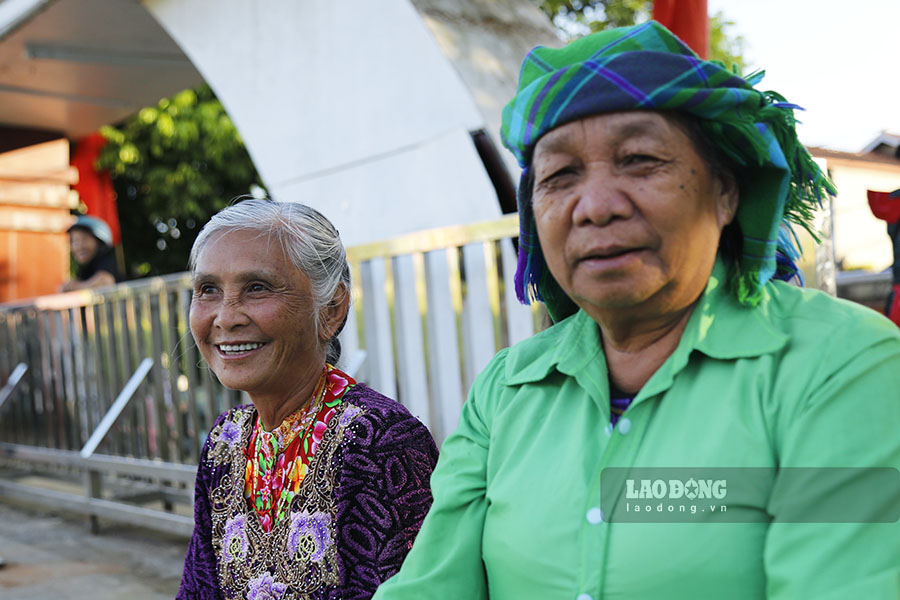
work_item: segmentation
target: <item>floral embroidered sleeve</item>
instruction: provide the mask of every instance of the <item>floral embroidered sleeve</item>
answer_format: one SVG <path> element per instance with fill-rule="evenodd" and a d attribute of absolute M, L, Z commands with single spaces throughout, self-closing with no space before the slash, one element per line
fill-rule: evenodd
<path fill-rule="evenodd" d="M 212 527 L 210 489 L 218 477 L 221 466 L 214 466 L 209 459 L 210 447 L 216 439 L 211 432 L 202 450 L 195 485 L 194 518 L 194 531 L 187 550 L 181 584 L 175 600 L 220 600 L 224 598 L 219 587 L 216 569 L 216 558 L 212 543 Z M 226 420 L 227 413 L 218 418 L 213 428 L 213 432 L 220 430 L 226 423 L 225 438 L 229 432 L 226 425 L 232 423 Z"/>
<path fill-rule="evenodd" d="M 345 574 L 343 590 L 339 596 L 345 600 L 370 600 L 378 585 L 397 572 L 410 548 L 432 501 L 429 480 L 437 459 L 437 449 L 429 431 L 400 405 L 366 388 L 367 397 L 359 402 L 366 408 L 353 422 L 353 438 L 342 458 L 340 482 L 336 490 L 339 528 L 337 544 L 342 570 Z"/>

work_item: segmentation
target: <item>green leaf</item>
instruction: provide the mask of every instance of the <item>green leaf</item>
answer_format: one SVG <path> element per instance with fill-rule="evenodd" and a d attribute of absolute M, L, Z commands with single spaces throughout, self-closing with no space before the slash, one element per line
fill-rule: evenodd
<path fill-rule="evenodd" d="M 593 32 L 615 27 L 626 26 L 644 22 L 652 17 L 652 0 L 610 0 L 590 1 L 568 0 L 534 0 L 535 4 L 550 18 L 564 39 L 569 39 Z M 722 61 L 729 68 L 736 64 L 740 72 L 744 72 L 746 66 L 744 58 L 745 42 L 744 37 L 730 33 L 735 24 L 726 18 L 721 11 L 710 17 L 710 59 Z"/>
<path fill-rule="evenodd" d="M 115 127 L 104 127 L 101 131 L 107 141 L 97 160 L 97 166 L 110 172 L 118 199 L 118 208 L 127 267 L 130 275 L 140 277 L 186 270 L 189 250 L 200 228 L 212 214 L 225 207 L 232 197 L 245 193 L 251 185 L 262 185 L 256 170 L 231 120 L 208 86 L 204 85 L 159 101 L 156 106 L 144 108 Z M 180 224 L 192 220 L 194 227 L 179 227 L 180 235 L 177 239 L 156 229 L 157 220 L 166 222 L 171 218 Z M 159 250 L 156 243 L 162 239 L 166 244 L 164 250 Z"/>

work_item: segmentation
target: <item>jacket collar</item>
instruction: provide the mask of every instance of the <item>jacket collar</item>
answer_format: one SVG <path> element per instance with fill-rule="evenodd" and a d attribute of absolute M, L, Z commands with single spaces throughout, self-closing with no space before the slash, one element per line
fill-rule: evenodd
<path fill-rule="evenodd" d="M 677 348 L 643 388 L 639 396 L 654 394 L 670 386 L 675 375 L 683 369 L 693 351 L 697 350 L 713 359 L 726 360 L 755 357 L 778 351 L 787 343 L 789 337 L 774 326 L 769 307 L 769 285 L 764 288 L 762 301 L 755 307 L 747 307 L 738 303 L 726 286 L 728 267 L 721 258 L 717 258 L 714 268 L 702 297 L 694 309 Z M 597 325 L 582 309 L 576 314 L 510 349 L 507 361 L 507 385 L 516 385 L 543 380 L 554 369 L 564 374 L 580 378 L 586 369 L 592 371 L 591 380 L 606 379 L 606 365 L 602 353 L 602 343 Z"/>

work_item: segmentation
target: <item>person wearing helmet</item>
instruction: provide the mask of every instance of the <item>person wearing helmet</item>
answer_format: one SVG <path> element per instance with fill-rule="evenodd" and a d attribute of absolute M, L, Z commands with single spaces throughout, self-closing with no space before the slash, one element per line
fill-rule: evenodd
<path fill-rule="evenodd" d="M 78 217 L 76 223 L 69 228 L 70 248 L 72 257 L 77 265 L 75 277 L 61 286 L 61 292 L 114 285 L 120 278 L 112 252 L 112 233 L 108 225 L 100 219 L 84 215 Z"/>

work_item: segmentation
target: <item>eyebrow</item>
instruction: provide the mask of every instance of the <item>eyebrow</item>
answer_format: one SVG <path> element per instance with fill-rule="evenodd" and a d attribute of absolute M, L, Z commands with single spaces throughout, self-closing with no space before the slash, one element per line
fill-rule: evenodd
<path fill-rule="evenodd" d="M 550 132 L 539 140 L 535 146 L 535 153 L 537 153 L 538 147 L 539 145 L 541 153 L 553 153 L 565 151 L 570 142 L 570 136 L 549 136 L 553 133 Z"/>
<path fill-rule="evenodd" d="M 657 123 L 648 118 L 644 118 L 636 121 L 632 121 L 614 130 L 614 136 L 617 141 L 621 141 L 636 136 L 656 133 L 659 127 Z"/>
<path fill-rule="evenodd" d="M 282 283 L 282 279 L 276 273 L 269 271 L 246 271 L 237 274 L 237 279 L 244 281 L 249 281 L 258 279 Z M 220 277 L 212 273 L 196 272 L 192 279 L 193 284 L 219 281 Z"/>

